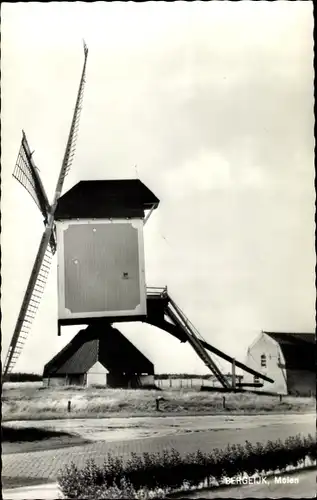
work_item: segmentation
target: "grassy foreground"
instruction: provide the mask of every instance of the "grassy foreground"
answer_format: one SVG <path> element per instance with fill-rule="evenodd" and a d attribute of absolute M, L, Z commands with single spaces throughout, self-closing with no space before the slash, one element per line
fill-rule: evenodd
<path fill-rule="evenodd" d="M 299 467 L 308 458 L 311 463 L 316 463 L 317 450 L 316 439 L 309 435 L 303 438 L 299 435 L 287 439 L 283 442 L 279 440 L 274 442 L 268 441 L 266 445 L 259 443 L 254 445 L 247 441 L 244 446 L 238 445 L 230 445 L 224 450 L 215 449 L 207 454 L 200 451 L 189 453 L 183 457 L 174 449 L 165 450 L 161 453 L 143 453 L 143 457 L 133 453 L 127 462 L 121 457 L 108 456 L 103 466 L 98 466 L 90 459 L 82 470 L 72 464 L 61 471 L 58 480 L 60 488 L 65 498 L 84 498 L 89 499 L 114 498 L 136 498 L 144 500 L 152 498 L 164 498 L 173 491 L 214 484 L 220 485 L 224 477 L 231 478 L 245 474 L 249 476 L 276 471 L 283 471 L 288 466 Z"/>
<path fill-rule="evenodd" d="M 280 413 L 295 412 L 302 413 L 315 411 L 315 402 L 314 398 L 283 397 L 281 402 L 276 396 L 262 396 L 249 393 L 225 394 L 225 408 L 223 404 L 223 393 L 201 392 L 197 389 L 169 390 L 130 390 L 99 388 L 84 388 L 73 386 L 61 388 L 45 388 L 37 383 L 3 384 L 2 401 L 2 420 L 30 420 L 70 418 L 98 418 L 110 416 L 183 415 L 230 413 L 252 414 L 257 413 Z M 161 396 L 164 400 L 160 402 L 160 412 L 156 411 L 155 399 Z M 68 401 L 71 401 L 71 413 L 67 411 Z"/>

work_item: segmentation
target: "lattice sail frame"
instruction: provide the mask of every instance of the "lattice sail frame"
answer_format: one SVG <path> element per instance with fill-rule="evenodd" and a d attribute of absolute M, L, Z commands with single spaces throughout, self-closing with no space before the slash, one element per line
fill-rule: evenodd
<path fill-rule="evenodd" d="M 44 188 L 40 178 L 38 170 L 33 161 L 32 155 L 24 131 L 21 131 L 23 135 L 19 152 L 14 170 L 13 175 L 29 193 L 42 213 L 45 221 L 47 218 L 50 207 Z"/>

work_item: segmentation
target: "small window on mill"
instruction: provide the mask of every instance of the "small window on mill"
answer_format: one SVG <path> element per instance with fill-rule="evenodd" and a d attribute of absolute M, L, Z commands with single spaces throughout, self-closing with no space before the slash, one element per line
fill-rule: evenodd
<path fill-rule="evenodd" d="M 266 355 L 264 354 L 262 354 L 261 357 L 261 367 L 266 367 L 267 365 L 266 359 Z"/>

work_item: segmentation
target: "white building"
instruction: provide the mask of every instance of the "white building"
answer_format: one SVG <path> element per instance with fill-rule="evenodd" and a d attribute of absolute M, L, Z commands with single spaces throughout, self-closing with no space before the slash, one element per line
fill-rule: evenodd
<path fill-rule="evenodd" d="M 315 343 L 315 335 L 310 333 L 290 333 L 262 332 L 261 334 L 248 349 L 247 354 L 246 364 L 250 367 L 266 375 L 274 380 L 274 384 L 263 381 L 263 386 L 258 390 L 282 394 L 288 394 L 306 396 L 310 396 L 316 393 L 316 366 Z M 258 378 L 246 373 L 243 382 L 246 383 L 257 383 L 262 382 Z"/>

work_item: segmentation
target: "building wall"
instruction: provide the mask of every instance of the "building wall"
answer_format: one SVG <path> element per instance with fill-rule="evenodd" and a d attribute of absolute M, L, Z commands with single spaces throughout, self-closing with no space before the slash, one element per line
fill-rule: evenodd
<path fill-rule="evenodd" d="M 86 374 L 82 374 L 76 374 L 66 375 L 66 384 L 69 385 L 77 385 L 82 386 L 86 385 Z"/>
<path fill-rule="evenodd" d="M 140 375 L 139 379 L 140 381 L 140 385 L 143 386 L 153 386 L 155 382 L 154 379 L 154 375 Z"/>
<path fill-rule="evenodd" d="M 154 385 L 155 381 L 154 380 L 154 375 L 147 375 L 129 374 L 109 372 L 107 376 L 107 386 L 113 388 L 122 388 L 131 389 L 136 388 L 142 386 L 150 385 Z"/>
<path fill-rule="evenodd" d="M 273 379 L 274 383 L 267 382 L 260 379 L 258 381 L 263 383 L 263 387 L 255 389 L 261 391 L 275 392 L 281 394 L 287 394 L 286 370 L 280 367 L 279 364 L 284 364 L 284 358 L 279 344 L 265 334 L 261 334 L 261 336 L 252 344 L 248 350 L 246 361 L 246 365 L 263 374 Z M 257 382 L 252 374 L 245 373 L 243 379 L 243 383 L 252 383 Z M 261 355 L 266 355 L 266 367 L 261 367 Z"/>
<path fill-rule="evenodd" d="M 43 379 L 43 385 L 45 386 L 56 387 L 68 385 L 78 385 L 83 386 L 100 385 L 115 388 L 136 388 L 140 386 L 154 385 L 154 375 L 142 374 L 143 375 L 133 374 L 129 374 L 109 372 L 103 365 L 103 364 L 98 361 L 86 373 L 67 375 L 61 375 Z"/>
<path fill-rule="evenodd" d="M 108 382 L 107 378 L 109 371 L 98 361 L 88 370 L 86 380 L 87 386 L 96 385 L 104 385 L 106 386 Z"/>
<path fill-rule="evenodd" d="M 108 372 L 110 373 L 107 376 L 107 386 L 113 388 L 128 388 L 128 377 L 121 373 Z"/>
<path fill-rule="evenodd" d="M 43 386 L 50 387 L 56 387 L 65 386 L 66 384 L 66 380 L 65 376 L 58 376 L 60 377 L 55 377 L 43 378 Z"/>
<path fill-rule="evenodd" d="M 314 372 L 302 370 L 287 370 L 287 379 L 288 393 L 293 395 L 304 396 L 309 396 L 316 395 L 316 375 Z"/>
<path fill-rule="evenodd" d="M 58 387 L 70 385 L 75 385 L 84 386 L 86 382 L 86 375 L 84 374 L 75 374 L 73 375 L 67 375 L 53 376 L 48 378 L 44 378 L 43 381 L 43 386 L 52 387 Z"/>

